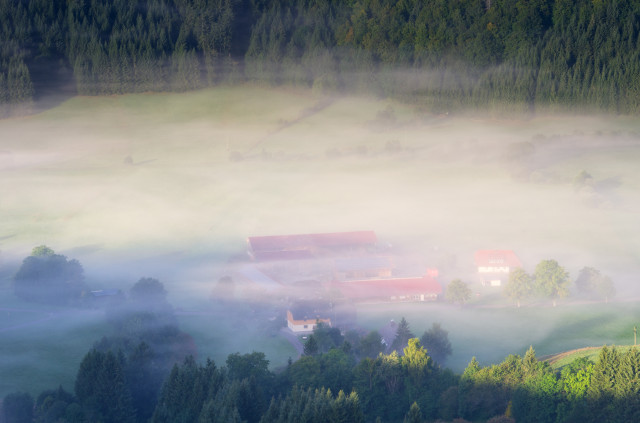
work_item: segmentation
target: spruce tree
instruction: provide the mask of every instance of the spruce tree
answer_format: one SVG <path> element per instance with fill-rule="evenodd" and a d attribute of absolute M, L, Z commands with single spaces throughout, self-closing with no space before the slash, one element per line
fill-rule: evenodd
<path fill-rule="evenodd" d="M 308 356 L 313 356 L 317 354 L 319 349 L 316 341 L 314 336 L 310 334 L 307 340 L 304 345 L 304 354 Z"/>
<path fill-rule="evenodd" d="M 397 328 L 396 335 L 391 346 L 394 350 L 400 353 L 407 345 L 409 340 L 410 339 L 415 337 L 411 331 L 408 323 L 403 316 Z"/>
<path fill-rule="evenodd" d="M 420 408 L 416 402 L 415 403 L 414 401 L 409 410 L 405 416 L 404 421 L 404 423 L 421 423 L 424 421 L 422 415 Z"/>

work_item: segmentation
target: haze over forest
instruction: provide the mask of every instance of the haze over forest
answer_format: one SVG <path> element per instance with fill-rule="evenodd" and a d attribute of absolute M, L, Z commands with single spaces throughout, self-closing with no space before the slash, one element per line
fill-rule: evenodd
<path fill-rule="evenodd" d="M 184 422 L 359 421 L 587 422 L 639 420 L 640 353 L 633 346 L 640 294 L 636 279 L 640 268 L 640 119 L 640 1 L 305 1 L 213 0 L 87 1 L 0 1 L 0 391 L 0 422 Z M 251 258 L 247 237 L 351 232 L 375 232 L 376 241 L 366 257 L 389 258 L 394 270 L 381 279 L 433 276 L 443 291 L 435 301 L 409 301 L 409 296 L 354 300 L 333 289 L 336 276 L 323 260 L 262 262 Z M 522 285 L 484 286 L 473 256 L 477 250 L 514 250 L 522 264 Z M 308 298 L 330 302 L 333 326 L 298 335 L 287 328 L 287 311 Z M 248 274 L 257 270 L 283 286 L 276 294 L 257 290 Z M 551 291 L 541 288 L 542 266 L 557 263 L 559 280 Z M 381 342 L 388 330 L 401 324 L 392 346 Z"/>

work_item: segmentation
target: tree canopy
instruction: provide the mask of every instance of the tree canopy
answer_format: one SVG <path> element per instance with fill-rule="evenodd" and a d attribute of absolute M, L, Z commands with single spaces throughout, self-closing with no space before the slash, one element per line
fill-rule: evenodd
<path fill-rule="evenodd" d="M 57 304 L 73 304 L 79 301 L 86 287 L 84 283 L 84 271 L 80 263 L 74 259 L 69 260 L 66 256 L 58 254 L 48 247 L 44 246 L 34 247 L 31 255 L 24 259 L 14 278 L 14 291 L 15 295 L 27 301 Z"/>
<path fill-rule="evenodd" d="M 555 307 L 557 299 L 566 297 L 569 293 L 569 283 L 570 285 L 569 273 L 554 260 L 543 260 L 536 266 L 534 274 L 535 285 L 535 289 L 540 296 L 551 298 Z"/>
<path fill-rule="evenodd" d="M 455 279 L 448 284 L 446 288 L 445 297 L 449 302 L 456 303 L 463 305 L 471 299 L 472 292 L 468 285 L 459 279 Z"/>
<path fill-rule="evenodd" d="M 391 345 L 391 348 L 399 352 L 400 352 L 407 346 L 410 339 L 415 337 L 411 331 L 408 323 L 403 316 L 397 328 L 395 337 Z"/>
<path fill-rule="evenodd" d="M 167 293 L 163 284 L 156 279 L 147 277 L 142 277 L 137 283 L 133 285 L 129 292 L 132 300 L 138 303 L 147 304 L 161 304 L 166 302 Z"/>
<path fill-rule="evenodd" d="M 429 330 L 425 331 L 420 339 L 422 345 L 426 348 L 428 353 L 437 363 L 443 367 L 445 366 L 447 357 L 452 354 L 452 347 L 448 337 L 448 332 L 441 327 L 440 323 L 434 322 Z"/>
<path fill-rule="evenodd" d="M 521 304 L 521 301 L 533 296 L 533 282 L 531 276 L 526 273 L 522 268 L 515 268 L 509 275 L 508 281 L 503 291 L 504 295 L 516 302 L 519 308 Z"/>
<path fill-rule="evenodd" d="M 581 294 L 594 298 L 603 299 L 606 301 L 615 295 L 615 287 L 612 280 L 608 277 L 601 274 L 599 270 L 591 267 L 585 267 L 580 271 L 575 283 L 576 287 Z"/>

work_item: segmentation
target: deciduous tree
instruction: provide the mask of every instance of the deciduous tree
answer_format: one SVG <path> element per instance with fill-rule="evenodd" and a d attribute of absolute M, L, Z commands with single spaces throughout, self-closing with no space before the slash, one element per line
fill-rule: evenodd
<path fill-rule="evenodd" d="M 612 281 L 609 277 L 602 275 L 600 271 L 591 267 L 585 267 L 580 270 L 579 274 L 575 282 L 576 287 L 580 293 L 592 297 L 602 299 L 608 302 L 609 298 L 615 295 L 615 287 Z"/>
<path fill-rule="evenodd" d="M 552 299 L 553 305 L 555 306 L 558 298 L 565 298 L 569 293 L 568 287 L 570 282 L 569 277 L 569 273 L 554 260 L 543 260 L 536 266 L 534 275 L 535 283 L 535 289 L 539 295 Z"/>
<path fill-rule="evenodd" d="M 445 294 L 445 298 L 449 301 L 453 303 L 458 303 L 461 305 L 463 305 L 471 299 L 472 292 L 468 285 L 459 279 L 455 279 L 448 284 L 446 290 Z"/>
<path fill-rule="evenodd" d="M 516 268 L 510 272 L 508 280 L 503 292 L 509 299 L 516 301 L 517 307 L 520 307 L 521 301 L 530 297 L 533 293 L 533 287 L 532 278 L 521 268 Z"/>
<path fill-rule="evenodd" d="M 423 346 L 427 349 L 428 353 L 439 365 L 444 366 L 448 355 L 452 355 L 452 347 L 448 337 L 448 332 L 441 328 L 440 323 L 434 322 L 429 330 L 424 332 L 420 340 Z"/>
<path fill-rule="evenodd" d="M 24 259 L 22 264 L 14 278 L 14 291 L 17 296 L 25 300 L 44 303 L 65 304 L 71 304 L 80 300 L 82 293 L 85 288 L 83 269 L 80 263 L 76 259 L 69 260 L 63 255 L 56 254 L 53 250 L 45 246 L 34 247 L 31 256 Z"/>

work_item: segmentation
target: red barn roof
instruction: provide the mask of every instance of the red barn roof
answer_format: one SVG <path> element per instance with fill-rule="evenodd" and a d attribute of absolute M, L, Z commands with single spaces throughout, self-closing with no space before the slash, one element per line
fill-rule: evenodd
<path fill-rule="evenodd" d="M 406 296 L 426 294 L 433 294 L 437 295 L 442 293 L 442 286 L 434 279 L 428 276 L 412 278 L 402 278 L 380 279 L 363 280 L 344 282 L 334 282 L 333 288 L 336 288 L 346 297 L 354 299 L 375 298 L 389 298 L 395 296 Z"/>
<path fill-rule="evenodd" d="M 522 264 L 516 254 L 511 250 L 479 250 L 474 253 L 474 259 L 476 266 L 481 267 L 498 266 L 521 267 Z"/>
<path fill-rule="evenodd" d="M 288 252 L 283 256 L 286 258 L 298 258 L 296 254 L 303 256 L 311 256 L 310 250 L 318 248 L 325 248 L 329 249 L 334 248 L 361 247 L 372 246 L 377 243 L 377 238 L 374 231 L 355 231 L 353 232 L 323 233 L 317 234 L 304 234 L 248 237 L 249 252 L 256 258 L 273 259 L 279 255 L 274 253 Z M 274 254 L 274 258 L 269 256 Z"/>

